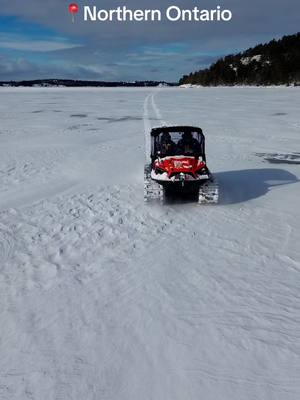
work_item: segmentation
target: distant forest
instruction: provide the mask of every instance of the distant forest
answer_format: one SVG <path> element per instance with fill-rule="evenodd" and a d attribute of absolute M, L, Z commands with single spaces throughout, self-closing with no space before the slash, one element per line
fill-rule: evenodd
<path fill-rule="evenodd" d="M 162 81 L 138 81 L 130 82 L 122 81 L 118 82 L 100 81 L 73 80 L 64 79 L 41 79 L 37 80 L 10 81 L 0 82 L 0 86 L 19 87 L 60 87 L 58 86 L 65 87 L 145 87 L 168 86 L 174 86 L 177 85 L 173 83 L 169 83 Z"/>
<path fill-rule="evenodd" d="M 230 85 L 283 85 L 300 84 L 300 32 L 294 35 L 286 36 L 279 40 L 273 40 L 265 44 L 260 44 L 243 52 L 233 55 L 229 55 L 218 60 L 208 68 L 184 76 L 180 79 L 179 84 L 191 84 L 207 86 Z"/>

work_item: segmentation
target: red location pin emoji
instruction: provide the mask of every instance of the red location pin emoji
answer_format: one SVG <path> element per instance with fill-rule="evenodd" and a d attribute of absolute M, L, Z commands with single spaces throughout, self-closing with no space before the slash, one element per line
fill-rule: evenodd
<path fill-rule="evenodd" d="M 78 13 L 79 8 L 77 4 L 75 3 L 70 3 L 68 9 L 69 7 L 69 12 L 71 13 L 72 17 L 72 22 L 74 23 L 75 18 L 75 14 Z"/>

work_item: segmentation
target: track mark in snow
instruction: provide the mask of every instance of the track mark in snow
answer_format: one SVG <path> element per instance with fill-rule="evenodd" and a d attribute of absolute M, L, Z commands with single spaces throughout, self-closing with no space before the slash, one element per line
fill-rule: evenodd
<path fill-rule="evenodd" d="M 150 159 L 150 145 L 151 147 L 150 135 L 149 135 L 151 128 L 151 124 L 149 114 L 149 101 L 151 94 L 150 94 L 148 95 L 147 95 L 144 101 L 144 105 L 143 110 L 144 111 L 143 116 L 144 126 L 145 146 L 145 157 L 147 161 Z"/>
<path fill-rule="evenodd" d="M 87 116 L 87 114 L 73 114 L 71 115 L 70 116 L 70 117 L 77 118 L 86 118 Z"/>
<path fill-rule="evenodd" d="M 116 118 L 110 117 L 98 117 L 97 120 L 102 121 L 104 121 L 108 123 L 114 123 L 132 121 L 139 121 L 143 120 L 143 117 L 138 116 L 134 116 L 126 115 L 125 116 Z"/>
<path fill-rule="evenodd" d="M 5 263 L 11 256 L 13 252 L 14 246 L 14 241 L 13 236 L 6 226 L 0 225 L 0 257 L 1 263 Z"/>
<path fill-rule="evenodd" d="M 33 111 L 31 112 L 35 114 L 45 112 L 45 110 L 34 110 L 36 111 Z"/>
<path fill-rule="evenodd" d="M 157 118 L 160 121 L 161 125 L 168 126 L 166 125 L 170 125 L 167 121 L 163 120 L 160 110 L 155 101 L 155 96 L 158 94 L 156 93 L 151 95 L 151 101 L 152 107 Z"/>
<path fill-rule="evenodd" d="M 155 101 L 155 96 L 157 95 L 158 91 L 155 93 L 151 93 L 147 95 L 144 101 L 144 105 L 143 110 L 144 110 L 143 117 L 144 124 L 145 146 L 145 154 L 146 160 L 150 160 L 150 149 L 151 145 L 150 136 L 150 132 L 153 126 L 150 122 L 154 120 L 158 122 L 156 125 L 161 126 L 171 125 L 168 122 L 163 120 L 160 110 Z M 153 114 L 156 116 L 151 118 L 149 114 Z"/>
<path fill-rule="evenodd" d="M 264 158 L 264 160 L 274 164 L 286 164 L 299 165 L 300 163 L 300 153 L 296 152 L 292 153 L 285 153 L 287 154 L 279 153 L 256 153 L 255 152 L 256 156 Z"/>

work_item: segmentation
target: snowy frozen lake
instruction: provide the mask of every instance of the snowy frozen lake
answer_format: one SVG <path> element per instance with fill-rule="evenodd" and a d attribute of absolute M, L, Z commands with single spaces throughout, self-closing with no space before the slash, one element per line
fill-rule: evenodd
<path fill-rule="evenodd" d="M 0 400 L 44 399 L 102 400 L 212 400 L 243 399 L 295 400 L 300 398 L 300 217 L 299 208 L 300 186 L 300 88 L 286 88 L 126 89 L 0 88 Z M 207 163 L 219 180 L 221 200 L 218 206 L 199 206 L 191 202 L 185 204 L 147 205 L 143 204 L 143 166 L 145 158 L 145 129 L 167 123 L 202 126 L 207 142 Z"/>

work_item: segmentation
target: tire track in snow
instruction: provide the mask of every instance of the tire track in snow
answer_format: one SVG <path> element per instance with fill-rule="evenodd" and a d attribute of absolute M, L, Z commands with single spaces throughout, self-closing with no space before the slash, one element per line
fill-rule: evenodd
<path fill-rule="evenodd" d="M 151 125 L 149 113 L 149 100 L 151 96 L 151 94 L 148 94 L 145 99 L 144 101 L 143 112 L 144 132 L 145 142 L 145 157 L 147 161 L 149 160 L 150 156 L 150 148 L 151 144 L 150 137 L 149 133 L 151 129 Z"/>
<path fill-rule="evenodd" d="M 153 127 L 151 123 L 151 115 L 155 114 L 155 118 L 158 122 L 157 126 L 158 125 L 163 126 L 169 125 L 168 121 L 163 120 L 163 118 L 159 108 L 155 102 L 155 98 L 159 91 L 159 90 L 154 93 L 149 93 L 144 100 L 143 113 L 144 128 L 145 142 L 145 156 L 146 160 L 149 160 L 150 156 L 151 141 L 150 138 L 150 132 Z"/>
<path fill-rule="evenodd" d="M 162 114 L 161 114 L 160 110 L 155 101 L 155 98 L 158 92 L 157 92 L 153 94 L 152 94 L 151 98 L 151 102 L 152 108 L 155 114 L 157 119 L 159 120 L 161 125 L 165 126 L 170 125 L 168 121 L 163 120 Z"/>

